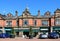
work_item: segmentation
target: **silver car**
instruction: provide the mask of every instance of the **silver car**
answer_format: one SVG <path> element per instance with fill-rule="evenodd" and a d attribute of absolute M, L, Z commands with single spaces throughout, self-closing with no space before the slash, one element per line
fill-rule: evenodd
<path fill-rule="evenodd" d="M 39 37 L 39 39 L 44 39 L 48 38 L 48 35 L 46 34 L 40 34 Z"/>

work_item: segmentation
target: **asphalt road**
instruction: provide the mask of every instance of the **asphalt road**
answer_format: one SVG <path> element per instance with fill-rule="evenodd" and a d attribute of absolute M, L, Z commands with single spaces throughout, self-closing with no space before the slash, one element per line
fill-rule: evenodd
<path fill-rule="evenodd" d="M 1 38 L 0 37 L 0 41 L 60 41 L 60 37 L 59 39 L 37 39 L 35 38 L 31 39 L 27 39 L 19 37 L 15 37 L 17 38 L 3 38 L 5 39 Z"/>

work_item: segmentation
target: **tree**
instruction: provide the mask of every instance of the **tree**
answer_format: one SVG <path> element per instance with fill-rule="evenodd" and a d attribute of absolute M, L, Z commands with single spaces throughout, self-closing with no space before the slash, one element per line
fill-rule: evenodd
<path fill-rule="evenodd" d="M 15 34 L 14 28 L 12 28 L 11 33 L 11 34 Z"/>
<path fill-rule="evenodd" d="M 33 31 L 32 26 L 30 26 L 29 33 L 29 37 L 30 39 L 33 38 Z"/>

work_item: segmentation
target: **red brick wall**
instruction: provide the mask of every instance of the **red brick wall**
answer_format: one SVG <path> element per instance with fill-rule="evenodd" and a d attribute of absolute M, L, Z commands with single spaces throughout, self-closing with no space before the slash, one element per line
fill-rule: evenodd
<path fill-rule="evenodd" d="M 54 26 L 54 18 L 51 18 L 51 26 Z"/>
<path fill-rule="evenodd" d="M 34 26 L 34 22 L 33 19 L 28 19 L 28 25 L 30 26 Z"/>
<path fill-rule="evenodd" d="M 0 26 L 4 27 L 5 24 L 3 23 L 5 23 L 4 20 L 0 20 Z"/>
<path fill-rule="evenodd" d="M 34 24 L 34 20 L 32 19 L 28 19 L 28 25 L 31 26 L 36 26 Z M 41 19 L 36 19 L 37 23 L 36 27 L 37 25 L 37 27 L 42 26 L 42 24 L 41 26 L 42 22 Z M 4 27 L 5 25 L 6 27 L 6 20 L 0 20 L 0 26 Z M 16 21 L 17 20 L 12 20 L 12 27 L 16 27 L 17 26 Z M 19 26 L 22 26 L 23 22 L 22 24 L 23 20 L 21 19 L 19 19 Z M 54 26 L 54 18 L 51 18 L 51 25 Z M 49 26 L 49 22 L 48 20 L 48 24 Z M 0 17 L 0 19 L 1 19 L 1 18 Z"/>
<path fill-rule="evenodd" d="M 37 26 L 41 26 L 41 22 L 42 24 L 41 19 L 36 19 L 37 23 L 36 27 Z"/>
<path fill-rule="evenodd" d="M 21 22 L 23 22 L 22 19 L 19 19 L 19 26 L 22 26 L 23 23 Z"/>
<path fill-rule="evenodd" d="M 12 20 L 12 27 L 16 27 L 17 25 L 16 20 Z"/>

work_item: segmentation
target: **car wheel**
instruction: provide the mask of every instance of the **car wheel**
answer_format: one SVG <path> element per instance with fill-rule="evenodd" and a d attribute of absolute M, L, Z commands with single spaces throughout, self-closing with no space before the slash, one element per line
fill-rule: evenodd
<path fill-rule="evenodd" d="M 58 39 L 58 37 L 53 38 L 56 39 Z"/>

